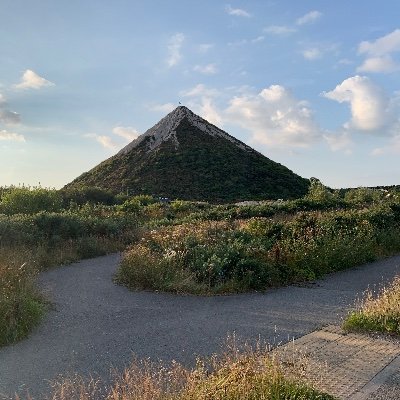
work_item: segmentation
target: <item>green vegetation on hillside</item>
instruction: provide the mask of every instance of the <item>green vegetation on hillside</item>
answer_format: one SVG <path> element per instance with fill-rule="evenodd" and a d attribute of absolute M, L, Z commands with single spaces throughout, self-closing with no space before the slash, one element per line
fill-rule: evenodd
<path fill-rule="evenodd" d="M 183 119 L 176 130 L 176 136 L 179 143 L 177 148 L 172 140 L 163 142 L 155 151 L 148 151 L 148 140 L 142 141 L 139 146 L 126 154 L 117 154 L 76 179 L 66 188 L 78 188 L 82 186 L 96 186 L 116 192 L 127 189 L 130 193 L 154 195 L 174 199 L 207 201 L 224 203 L 243 200 L 290 199 L 301 197 L 307 193 L 309 181 L 297 175 L 282 165 L 272 161 L 256 151 L 240 148 L 229 140 L 207 134 L 190 124 L 187 119 Z"/>

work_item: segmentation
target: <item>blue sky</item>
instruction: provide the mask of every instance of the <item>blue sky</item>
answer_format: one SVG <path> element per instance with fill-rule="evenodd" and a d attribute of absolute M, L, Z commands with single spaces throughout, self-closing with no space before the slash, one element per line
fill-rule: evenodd
<path fill-rule="evenodd" d="M 85 0 L 55 1 L 0 0 L 0 185 L 25 184 L 59 188 L 108 157 L 149 128 L 181 102 L 202 116 L 274 160 L 283 164 L 304 177 L 317 177 L 330 187 L 347 187 L 400 184 L 400 21 L 400 3 L 396 1 L 282 1 L 254 0 L 228 2 L 216 0 L 125 1 Z"/>

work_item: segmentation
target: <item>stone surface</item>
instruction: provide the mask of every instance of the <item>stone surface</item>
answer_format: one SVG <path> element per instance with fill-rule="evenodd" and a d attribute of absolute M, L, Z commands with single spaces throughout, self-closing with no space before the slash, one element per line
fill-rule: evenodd
<path fill-rule="evenodd" d="M 304 356 L 311 365 L 310 372 L 316 375 L 310 378 L 317 388 L 344 400 L 381 399 L 398 399 L 399 387 L 395 385 L 400 381 L 397 364 L 400 359 L 400 346 L 398 342 L 382 337 L 378 338 L 367 335 L 348 333 L 335 326 L 328 326 L 320 330 L 313 332 L 274 350 L 285 360 L 289 357 Z"/>

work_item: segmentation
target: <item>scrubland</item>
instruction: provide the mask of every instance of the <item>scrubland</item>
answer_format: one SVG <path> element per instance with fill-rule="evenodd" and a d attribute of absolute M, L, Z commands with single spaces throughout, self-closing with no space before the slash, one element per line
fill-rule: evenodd
<path fill-rule="evenodd" d="M 400 252 L 400 194 L 397 189 L 387 190 L 361 188 L 348 190 L 330 190 L 317 181 L 312 181 L 308 195 L 300 199 L 269 201 L 253 203 L 213 205 L 206 202 L 173 201 L 165 203 L 144 195 L 136 196 L 114 195 L 100 189 L 86 188 L 63 191 L 39 188 L 0 188 L 0 345 L 6 345 L 22 339 L 38 324 L 48 305 L 35 284 L 35 278 L 40 271 L 64 263 L 117 251 L 124 251 L 121 263 L 115 277 L 115 281 L 135 290 L 140 289 L 211 295 L 249 291 L 264 291 L 271 287 L 317 279 L 323 275 Z M 216 360 L 210 369 L 200 363 L 193 371 L 176 364 L 167 368 L 138 362 L 118 376 L 107 394 L 107 399 L 327 399 L 332 397 L 318 393 L 296 376 L 287 374 L 287 368 L 266 355 L 245 352 Z M 400 311 L 399 282 L 397 278 L 393 283 L 380 291 L 378 296 L 369 292 L 357 310 L 352 313 L 346 323 L 347 329 L 367 329 L 399 334 Z M 86 383 L 79 379 L 61 382 L 55 389 L 52 399 L 94 399 L 97 395 L 97 382 Z"/>

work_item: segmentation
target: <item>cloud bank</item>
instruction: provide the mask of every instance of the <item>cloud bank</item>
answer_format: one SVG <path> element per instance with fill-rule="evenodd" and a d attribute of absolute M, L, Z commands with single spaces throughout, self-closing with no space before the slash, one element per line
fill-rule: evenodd
<path fill-rule="evenodd" d="M 318 140 L 321 136 L 320 129 L 314 120 L 312 110 L 305 101 L 299 100 L 294 97 L 291 92 L 281 85 L 272 85 L 255 94 L 249 93 L 237 96 L 230 100 L 229 106 L 225 111 L 230 120 L 245 129 L 250 131 L 252 136 L 250 141 L 273 147 L 306 147 Z"/>

